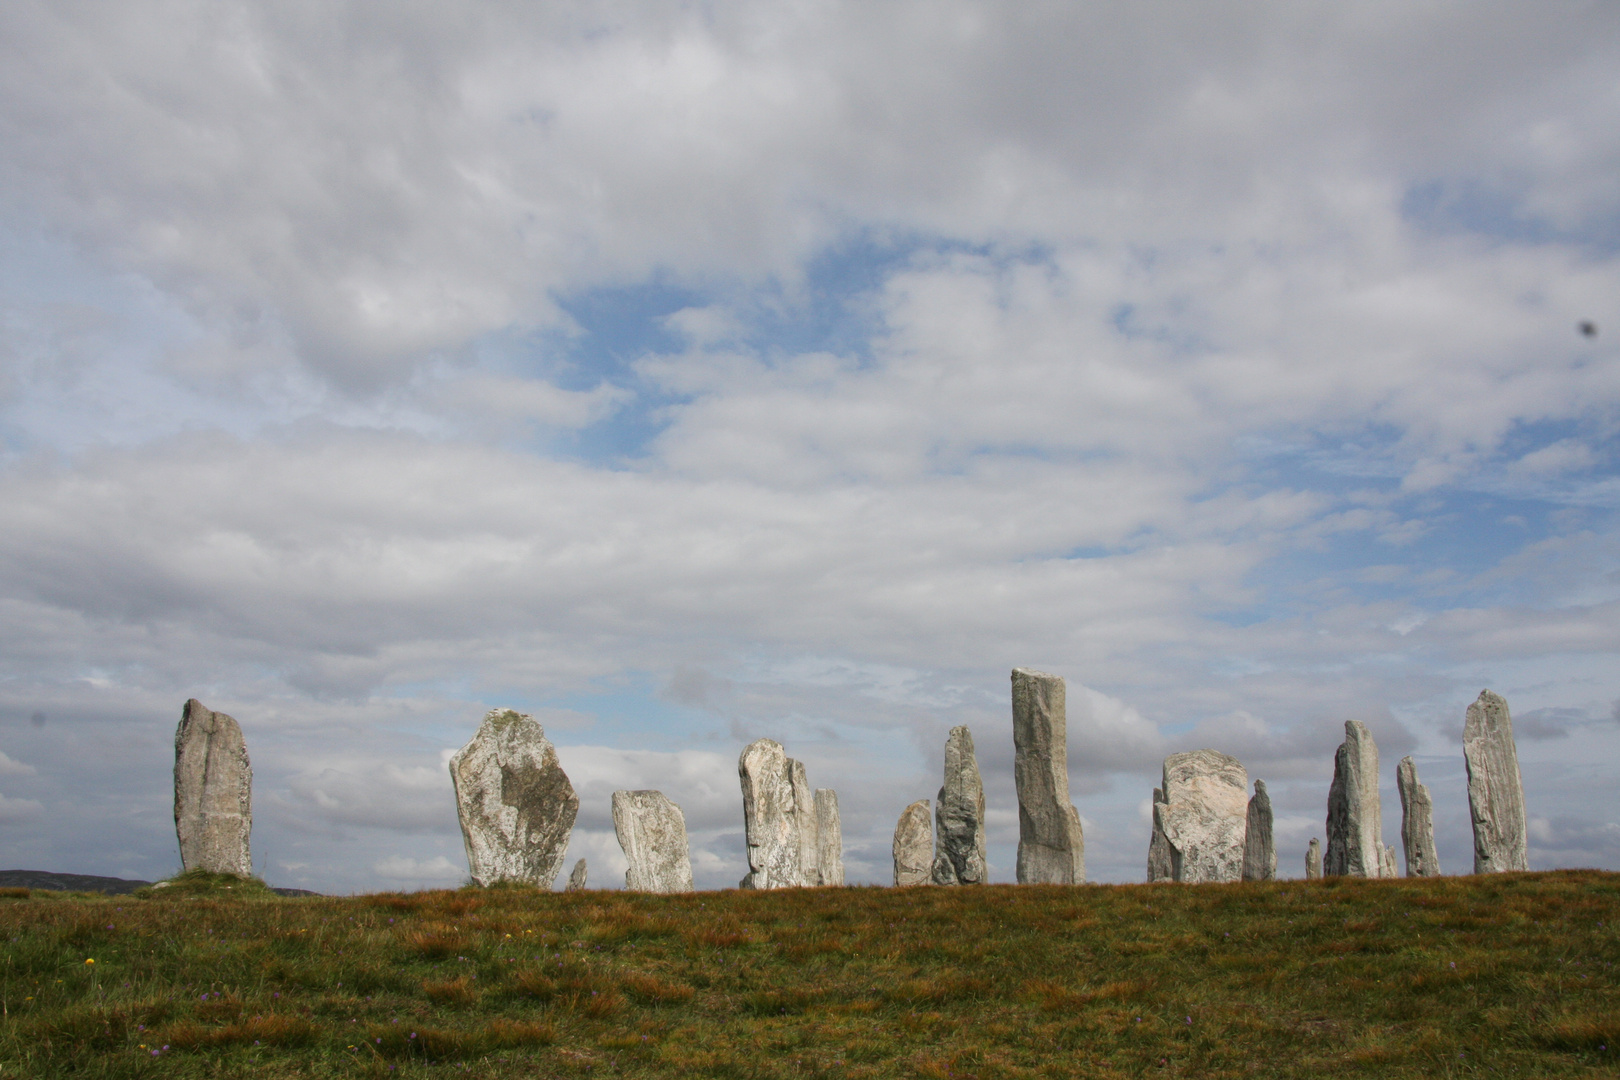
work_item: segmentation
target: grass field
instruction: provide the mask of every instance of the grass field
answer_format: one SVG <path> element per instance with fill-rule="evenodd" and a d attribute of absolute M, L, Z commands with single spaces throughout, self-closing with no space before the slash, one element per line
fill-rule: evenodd
<path fill-rule="evenodd" d="M 0 899 L 5 958 L 0 994 L 0 1077 L 628 1076 L 633 1077 L 1620 1076 L 1620 874 L 1569 872 L 1391 881 L 1337 880 L 1236 885 L 838 889 L 650 895 L 499 888 L 315 899 L 279 899 L 248 883 L 199 882 L 114 899 L 9 890 Z"/>

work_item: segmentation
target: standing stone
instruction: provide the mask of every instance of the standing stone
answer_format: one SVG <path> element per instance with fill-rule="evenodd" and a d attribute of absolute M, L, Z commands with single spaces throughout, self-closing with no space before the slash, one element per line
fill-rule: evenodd
<path fill-rule="evenodd" d="M 1361 721 L 1350 720 L 1345 723 L 1346 738 L 1336 753 L 1335 769 L 1328 800 L 1327 843 L 1323 869 L 1325 874 L 1374 878 L 1380 877 L 1383 854 L 1381 808 L 1378 781 L 1378 751 L 1369 731 Z"/>
<path fill-rule="evenodd" d="M 1306 856 L 1306 880 L 1313 880 L 1323 878 L 1323 865 L 1321 848 L 1319 839 L 1313 837 L 1309 844 Z"/>
<path fill-rule="evenodd" d="M 896 887 L 930 884 L 931 880 L 931 868 L 933 853 L 933 843 L 928 800 L 924 799 L 910 804 L 903 812 L 898 821 L 893 840 L 894 883 Z"/>
<path fill-rule="evenodd" d="M 822 885 L 840 887 L 844 885 L 844 873 L 841 840 L 841 824 L 836 791 L 831 789 L 817 789 L 814 798 L 819 850 L 818 861 Z"/>
<path fill-rule="evenodd" d="M 1273 812 L 1264 781 L 1257 779 L 1254 783 L 1255 795 L 1248 801 L 1242 873 L 1242 881 L 1269 881 L 1275 879 L 1277 863 L 1273 840 Z"/>
<path fill-rule="evenodd" d="M 985 797 L 970 730 L 966 725 L 951 729 L 945 748 L 943 785 L 939 791 L 936 812 L 936 851 L 932 873 L 933 883 L 939 885 L 964 885 L 983 884 L 987 879 L 987 840 L 985 824 Z"/>
<path fill-rule="evenodd" d="M 1407 877 L 1439 876 L 1441 871 L 1434 845 L 1432 802 L 1427 787 L 1418 781 L 1414 760 L 1409 756 L 1402 759 L 1397 768 L 1397 785 L 1402 807 L 1402 824 L 1401 829 Z"/>
<path fill-rule="evenodd" d="M 565 892 L 576 892 L 585 890 L 587 886 L 587 860 L 582 857 L 577 861 L 570 874 L 565 887 Z"/>
<path fill-rule="evenodd" d="M 770 889 L 804 885 L 799 824 L 795 814 L 794 786 L 791 767 L 782 745 L 770 739 L 758 739 L 745 748 L 739 759 L 739 774 L 742 790 L 749 871 L 739 883 L 739 888 Z"/>
<path fill-rule="evenodd" d="M 611 806 L 616 835 L 629 863 L 624 884 L 627 890 L 655 893 L 692 892 L 694 888 L 684 816 L 679 807 L 658 791 L 619 791 L 613 793 Z"/>
<path fill-rule="evenodd" d="M 1464 750 L 1468 779 L 1468 792 L 1474 838 L 1474 873 L 1528 871 L 1526 807 L 1508 703 L 1490 690 L 1483 690 L 1477 700 L 1466 709 Z"/>
<path fill-rule="evenodd" d="M 1155 828 L 1164 835 L 1170 853 L 1171 880 L 1188 883 L 1239 881 L 1242 877 L 1248 806 L 1248 782 L 1246 770 L 1236 758 L 1208 749 L 1168 756 L 1164 763 L 1162 794 L 1165 801 L 1154 804 Z"/>
<path fill-rule="evenodd" d="M 527 714 L 500 708 L 489 711 L 474 737 L 451 758 L 449 764 L 472 881 L 484 887 L 499 881 L 528 882 L 550 890 L 560 869 L 580 802 L 540 724 Z"/>
<path fill-rule="evenodd" d="M 183 869 L 248 877 L 252 875 L 250 849 L 252 771 L 243 735 L 237 721 L 225 713 L 212 712 L 195 699 L 189 699 L 184 706 L 175 737 L 174 815 Z"/>
<path fill-rule="evenodd" d="M 801 761 L 789 758 L 787 762 L 794 799 L 794 821 L 798 836 L 802 879 L 805 886 L 820 886 L 818 825 L 815 808 L 804 765 Z"/>
<path fill-rule="evenodd" d="M 1153 791 L 1151 807 L 1152 811 L 1153 826 L 1148 857 L 1148 882 L 1174 881 L 1171 854 L 1169 843 L 1160 825 L 1159 805 L 1166 802 L 1162 789 L 1157 787 Z"/>
<path fill-rule="evenodd" d="M 1382 877 L 1393 879 L 1399 877 L 1397 857 L 1394 848 L 1389 845 L 1384 845 L 1384 858 L 1381 863 Z"/>
<path fill-rule="evenodd" d="M 1066 742 L 1066 687 L 1063 678 L 1027 669 L 1012 670 L 1012 697 L 1015 752 L 1015 780 L 1019 805 L 1020 836 L 1016 873 L 1019 884 L 1084 884 L 1084 840 L 1078 813 L 1069 800 Z"/>

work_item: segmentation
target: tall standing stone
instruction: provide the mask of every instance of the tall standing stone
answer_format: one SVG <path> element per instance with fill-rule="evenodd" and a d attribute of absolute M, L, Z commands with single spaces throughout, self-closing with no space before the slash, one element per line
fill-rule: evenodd
<path fill-rule="evenodd" d="M 924 799 L 910 804 L 902 813 L 897 823 L 892 846 L 894 869 L 894 883 L 896 887 L 930 884 L 931 878 L 933 843 L 928 800 Z"/>
<path fill-rule="evenodd" d="M 1163 835 L 1168 845 L 1172 880 L 1189 883 L 1238 881 L 1242 877 L 1248 805 L 1248 782 L 1246 770 L 1236 758 L 1208 749 L 1172 755 L 1164 761 L 1162 795 L 1165 801 L 1154 804 L 1155 830 Z"/>
<path fill-rule="evenodd" d="M 1319 838 L 1313 837 L 1309 844 L 1306 856 L 1306 880 L 1315 880 L 1323 877 L 1323 864 L 1321 848 Z"/>
<path fill-rule="evenodd" d="M 795 800 L 792 770 L 782 745 L 771 739 L 758 739 L 744 749 L 739 759 L 739 774 L 742 790 L 749 871 L 739 883 L 740 888 L 769 889 L 802 886 L 804 882 L 800 845 L 799 822 L 795 814 Z"/>
<path fill-rule="evenodd" d="M 1407 877 L 1439 876 L 1441 871 L 1434 844 L 1432 801 L 1427 787 L 1418 781 L 1414 760 L 1409 755 L 1399 762 L 1396 775 L 1398 790 L 1402 807 L 1402 823 L 1401 830 Z"/>
<path fill-rule="evenodd" d="M 185 703 L 175 737 L 174 813 L 183 869 L 250 877 L 252 872 L 250 849 L 252 771 L 241 728 L 230 715 L 211 711 L 194 698 Z"/>
<path fill-rule="evenodd" d="M 1063 678 L 1027 669 L 1012 670 L 1012 699 L 1015 754 L 1015 780 L 1019 805 L 1020 838 L 1017 857 L 1017 881 L 1021 884 L 1080 884 L 1084 882 L 1084 840 L 1078 813 L 1069 800 L 1066 742 L 1066 688 Z"/>
<path fill-rule="evenodd" d="M 1378 751 L 1370 732 L 1361 721 L 1351 720 L 1345 723 L 1346 738 L 1336 753 L 1335 769 L 1328 800 L 1327 841 L 1323 870 L 1325 874 L 1374 878 L 1382 876 L 1381 865 L 1383 854 L 1381 808 L 1378 779 Z"/>
<path fill-rule="evenodd" d="M 620 791 L 613 792 L 611 806 L 616 835 L 629 863 L 624 884 L 627 890 L 655 893 L 694 892 L 685 820 L 679 807 L 658 791 Z"/>
<path fill-rule="evenodd" d="M 831 789 L 816 789 L 814 797 L 814 806 L 817 824 L 817 837 L 819 848 L 818 863 L 822 885 L 840 887 L 844 885 L 844 874 L 841 839 L 841 822 L 836 791 Z"/>
<path fill-rule="evenodd" d="M 569 876 L 565 888 L 564 892 L 574 892 L 586 890 L 588 873 L 587 860 L 583 857 L 578 859 Z"/>
<path fill-rule="evenodd" d="M 983 884 L 987 879 L 987 840 L 985 822 L 985 797 L 970 729 L 964 725 L 952 728 L 946 743 L 944 759 L 944 782 L 939 791 L 936 812 L 936 850 L 932 874 L 933 883 L 939 885 L 962 885 Z"/>
<path fill-rule="evenodd" d="M 560 870 L 580 802 L 540 724 L 527 714 L 500 708 L 489 711 L 473 738 L 451 758 L 449 764 L 472 881 L 485 886 L 501 881 L 528 882 L 549 890 Z"/>
<path fill-rule="evenodd" d="M 789 758 L 787 762 L 794 799 L 794 820 L 798 835 L 802 879 L 805 886 L 820 886 L 818 825 L 814 803 L 805 768 L 801 761 Z"/>
<path fill-rule="evenodd" d="M 1500 696 L 1484 689 L 1477 700 L 1467 708 L 1463 745 L 1468 778 L 1468 793 L 1474 839 L 1474 873 L 1528 871 L 1527 822 L 1522 782 L 1508 703 Z"/>
<path fill-rule="evenodd" d="M 1277 861 L 1273 838 L 1273 812 L 1264 781 L 1257 779 L 1254 783 L 1255 795 L 1248 801 L 1242 873 L 1242 881 L 1270 881 L 1276 878 Z"/>
<path fill-rule="evenodd" d="M 1166 802 L 1162 788 L 1155 787 L 1153 791 L 1151 806 L 1153 824 L 1148 857 L 1148 882 L 1174 881 L 1174 874 L 1169 843 L 1160 824 L 1161 818 L 1158 809 L 1159 805 Z"/>

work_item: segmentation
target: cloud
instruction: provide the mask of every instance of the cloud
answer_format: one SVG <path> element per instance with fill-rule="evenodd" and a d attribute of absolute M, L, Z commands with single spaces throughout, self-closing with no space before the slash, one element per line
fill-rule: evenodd
<path fill-rule="evenodd" d="M 465 866 L 456 866 L 443 856 L 420 860 L 409 856 L 393 855 L 375 861 L 372 865 L 372 870 L 380 878 L 391 881 L 448 880 L 464 877 L 466 872 Z"/>
<path fill-rule="evenodd" d="M 0 795 L 0 824 L 14 824 L 37 819 L 44 814 L 44 806 L 36 800 L 15 798 Z"/>
<path fill-rule="evenodd" d="M 37 774 L 37 769 L 33 766 L 13 759 L 4 753 L 0 751 L 0 776 L 28 776 Z"/>

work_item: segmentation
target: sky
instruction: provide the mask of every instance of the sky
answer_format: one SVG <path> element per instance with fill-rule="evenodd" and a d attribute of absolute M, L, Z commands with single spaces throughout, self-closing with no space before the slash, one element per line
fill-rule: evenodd
<path fill-rule="evenodd" d="M 1009 671 L 1029 666 L 1067 679 L 1069 770 L 1093 881 L 1144 881 L 1152 792 L 1166 754 L 1207 747 L 1237 756 L 1271 791 L 1281 877 L 1301 877 L 1347 719 L 1366 722 L 1380 747 L 1385 842 L 1400 848 L 1395 765 L 1409 754 L 1432 793 L 1441 868 L 1472 869 L 1462 738 L 1464 709 L 1487 686 L 1511 703 L 1529 815 L 1532 868 L 1620 866 L 1620 283 L 1620 12 L 1615 3 L 997 3 L 962 0 L 478 3 L 17 0 L 0 7 L 0 865 L 154 880 L 180 869 L 172 815 L 173 732 L 188 697 L 239 719 L 253 760 L 254 869 L 271 883 L 333 893 L 457 886 L 468 874 L 446 764 L 491 707 L 515 707 L 539 719 L 582 799 L 569 851 L 603 888 L 624 880 L 608 807 L 614 789 L 660 788 L 685 810 L 699 888 L 732 887 L 746 870 L 737 756 L 751 739 L 774 737 L 841 801 L 848 880 L 887 884 L 895 819 L 911 800 L 936 797 L 948 730 L 969 725 L 986 785 L 992 880 L 1012 881 L 1017 834 Z"/>

